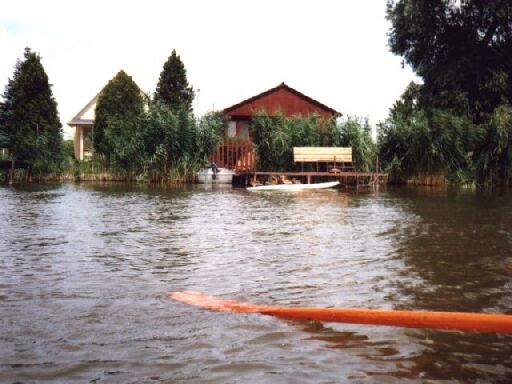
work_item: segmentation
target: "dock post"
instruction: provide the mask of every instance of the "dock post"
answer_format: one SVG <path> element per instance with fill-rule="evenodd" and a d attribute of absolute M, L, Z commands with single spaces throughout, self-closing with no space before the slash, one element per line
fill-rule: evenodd
<path fill-rule="evenodd" d="M 26 181 L 27 183 L 31 183 L 32 181 L 32 165 L 30 165 L 32 164 L 28 165 L 27 170 Z"/>
<path fill-rule="evenodd" d="M 11 168 L 9 174 L 9 185 L 13 185 L 14 172 L 15 166 L 15 159 L 13 159 L 11 163 Z"/>

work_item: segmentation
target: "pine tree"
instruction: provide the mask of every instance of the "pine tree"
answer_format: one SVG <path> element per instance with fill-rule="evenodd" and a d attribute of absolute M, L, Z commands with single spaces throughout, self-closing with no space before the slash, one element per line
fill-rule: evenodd
<path fill-rule="evenodd" d="M 6 115 L 5 110 L 5 104 L 1 102 L 0 103 L 0 150 L 1 150 L 8 147 L 8 139 L 7 130 L 5 126 L 5 119 Z"/>
<path fill-rule="evenodd" d="M 124 125 L 127 129 L 134 126 L 133 122 L 140 116 L 143 111 L 143 99 L 140 88 L 122 69 L 116 75 L 102 90 L 98 98 L 95 111 L 95 120 L 93 130 L 93 145 L 96 152 L 105 156 L 109 160 L 113 150 L 116 134 L 127 133 L 116 131 L 123 129 L 123 122 L 128 123 Z"/>
<path fill-rule="evenodd" d="M 187 79 L 185 66 L 181 60 L 179 55 L 175 55 L 177 51 L 173 50 L 171 55 L 165 63 L 159 78 L 155 96 L 156 100 L 162 102 L 170 107 L 174 112 L 183 109 L 188 112 L 192 112 L 192 104 L 194 97 L 194 93 L 193 89 L 189 84 Z"/>
<path fill-rule="evenodd" d="M 62 128 L 57 110 L 57 104 L 52 93 L 51 86 L 48 81 L 48 77 L 41 63 L 41 57 L 26 47 L 24 54 L 24 59 L 16 64 L 13 78 L 9 79 L 3 96 L 4 100 L 0 109 L 0 129 L 3 140 L 13 160 L 24 160 L 33 162 L 43 170 L 48 171 L 57 169 L 62 159 Z"/>

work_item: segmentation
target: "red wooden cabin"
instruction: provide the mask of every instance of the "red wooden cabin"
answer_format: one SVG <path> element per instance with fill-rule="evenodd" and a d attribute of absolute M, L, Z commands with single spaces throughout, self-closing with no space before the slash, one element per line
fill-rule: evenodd
<path fill-rule="evenodd" d="M 255 158 L 251 138 L 250 124 L 253 114 L 264 109 L 270 116 L 279 111 L 288 117 L 298 115 L 306 117 L 310 114 L 317 114 L 325 118 L 341 116 L 339 112 L 309 97 L 285 84 L 284 83 L 229 107 L 223 111 L 228 121 L 225 130 L 225 141 L 220 145 L 215 153 L 210 157 L 210 161 L 214 161 L 219 167 L 242 170 L 253 170 Z"/>

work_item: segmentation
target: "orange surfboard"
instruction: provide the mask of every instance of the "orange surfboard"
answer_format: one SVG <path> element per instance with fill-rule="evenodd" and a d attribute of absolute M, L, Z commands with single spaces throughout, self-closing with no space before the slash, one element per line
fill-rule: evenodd
<path fill-rule="evenodd" d="M 512 333 L 512 315 L 451 312 L 406 311 L 384 310 L 336 308 L 290 308 L 284 307 L 262 306 L 239 302 L 232 300 L 227 300 L 192 291 L 168 293 L 170 298 L 184 303 L 215 311 L 223 311 L 241 313 L 259 313 L 287 319 L 306 320 L 360 324 L 366 324 L 416 328 L 424 328 L 454 330 L 474 332 Z"/>

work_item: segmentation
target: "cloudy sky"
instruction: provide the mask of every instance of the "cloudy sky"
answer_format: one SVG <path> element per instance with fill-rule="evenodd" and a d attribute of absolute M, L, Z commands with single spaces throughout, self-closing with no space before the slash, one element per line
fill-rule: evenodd
<path fill-rule="evenodd" d="M 214 109 L 222 109 L 283 82 L 347 115 L 368 116 L 372 125 L 385 118 L 390 107 L 414 76 L 408 67 L 402 69 L 401 58 L 390 53 L 387 44 L 388 23 L 385 19 L 385 0 L 317 0 L 313 1 L 285 0 L 233 1 L 223 0 L 147 1 L 44 1 L 13 0 L 3 2 L 0 14 L 0 89 L 3 90 L 18 58 L 22 58 L 24 47 L 28 46 L 40 54 L 58 103 L 61 119 L 64 125 L 121 69 L 125 70 L 144 91 L 154 91 L 163 64 L 174 48 L 186 65 L 189 82 L 199 91 L 194 106 L 199 114 Z"/>

